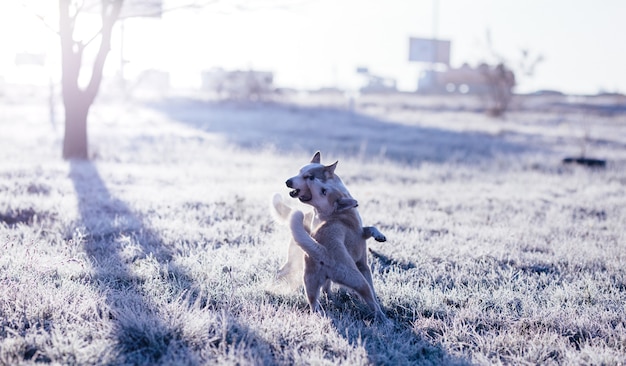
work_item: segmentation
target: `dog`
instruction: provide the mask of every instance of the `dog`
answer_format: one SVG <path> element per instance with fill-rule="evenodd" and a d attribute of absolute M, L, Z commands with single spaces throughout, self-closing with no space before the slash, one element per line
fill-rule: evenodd
<path fill-rule="evenodd" d="M 386 317 L 377 301 L 373 285 L 371 272 L 367 262 L 367 249 L 359 215 L 356 209 L 358 202 L 332 185 L 313 179 L 306 182 L 310 192 L 310 198 L 307 202 L 316 209 L 319 225 L 309 228 L 305 225 L 305 215 L 300 211 L 293 212 L 290 219 L 290 227 L 294 241 L 304 250 L 304 284 L 308 303 L 312 311 L 320 312 L 319 296 L 321 288 L 328 292 L 331 281 L 346 287 L 356 292 L 368 305 L 378 321 L 386 321 Z"/>
<path fill-rule="evenodd" d="M 310 163 L 301 168 L 298 175 L 290 178 L 285 182 L 288 188 L 291 188 L 290 197 L 299 199 L 301 202 L 310 204 L 311 194 L 307 182 L 316 179 L 322 182 L 333 186 L 348 198 L 352 197 L 340 178 L 335 172 L 338 162 L 328 166 L 321 164 L 321 154 L 318 150 L 313 156 Z M 285 282 L 292 288 L 299 286 L 301 282 L 303 267 L 303 251 L 292 239 L 289 244 L 287 260 L 278 271 L 277 278 Z M 292 208 L 283 201 L 281 195 L 276 194 L 273 198 L 271 207 L 275 217 L 280 221 L 285 222 L 290 216 L 292 212 Z M 364 240 L 373 237 L 377 242 L 385 242 L 386 238 L 375 226 L 362 227 L 362 233 Z M 304 223 L 305 227 L 310 232 L 312 228 L 318 226 L 320 222 L 317 218 L 315 211 L 306 213 Z M 361 223 L 361 219 L 357 211 L 357 217 Z"/>

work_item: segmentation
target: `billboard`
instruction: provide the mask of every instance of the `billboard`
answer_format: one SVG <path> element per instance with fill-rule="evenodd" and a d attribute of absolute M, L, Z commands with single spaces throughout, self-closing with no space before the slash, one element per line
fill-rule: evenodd
<path fill-rule="evenodd" d="M 163 6 L 163 0 L 125 0 L 123 5 L 121 14 L 119 18 L 138 17 L 153 17 L 160 18 L 162 14 Z"/>
<path fill-rule="evenodd" d="M 410 37 L 409 42 L 409 61 L 436 63 L 442 63 L 448 65 L 450 61 L 450 40 L 442 40 Z"/>
<path fill-rule="evenodd" d="M 122 11 L 121 9 L 120 19 L 123 19 L 133 17 L 149 17 L 160 18 L 163 10 L 163 0 L 123 0 Z M 80 10 L 88 13 L 99 14 L 101 13 L 102 0 L 85 0 Z"/>

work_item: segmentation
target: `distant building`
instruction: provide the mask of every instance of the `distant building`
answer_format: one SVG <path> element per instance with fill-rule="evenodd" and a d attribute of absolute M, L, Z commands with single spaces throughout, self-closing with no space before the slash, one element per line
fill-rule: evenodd
<path fill-rule="evenodd" d="M 418 92 L 423 93 L 440 93 L 483 94 L 491 93 L 493 88 L 499 88 L 510 92 L 515 85 L 515 77 L 513 71 L 506 69 L 503 65 L 491 66 L 483 63 L 477 67 L 473 68 L 467 64 L 463 64 L 460 68 L 449 68 L 443 71 L 433 70 L 427 70 L 421 76 L 418 82 Z"/>
<path fill-rule="evenodd" d="M 371 73 L 367 67 L 359 67 L 356 69 L 356 73 L 361 75 L 365 78 L 366 82 L 364 86 L 360 88 L 360 92 L 367 93 L 384 93 L 395 92 L 397 91 L 396 80 L 392 78 L 388 78 L 377 75 Z"/>
<path fill-rule="evenodd" d="M 232 71 L 227 71 L 220 68 L 217 68 L 202 72 L 201 76 L 202 80 L 201 86 L 202 90 L 216 93 L 218 96 L 235 99 L 255 99 L 260 98 L 265 95 L 271 94 L 274 90 L 273 79 L 273 73 L 271 72 L 248 70 L 250 71 L 242 71 L 238 70 Z"/>

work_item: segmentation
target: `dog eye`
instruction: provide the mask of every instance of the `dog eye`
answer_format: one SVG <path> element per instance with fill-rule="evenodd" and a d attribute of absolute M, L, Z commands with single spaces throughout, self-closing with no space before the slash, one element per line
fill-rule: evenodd
<path fill-rule="evenodd" d="M 327 189 L 326 188 L 322 188 L 321 193 L 321 194 L 325 196 L 327 192 Z"/>
<path fill-rule="evenodd" d="M 312 175 L 307 177 L 309 180 L 313 180 L 316 178 Z"/>

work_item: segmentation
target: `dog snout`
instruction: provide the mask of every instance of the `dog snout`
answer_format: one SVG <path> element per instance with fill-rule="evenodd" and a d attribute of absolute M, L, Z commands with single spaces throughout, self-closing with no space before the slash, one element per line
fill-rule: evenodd
<path fill-rule="evenodd" d="M 293 183 L 292 179 L 288 179 L 285 183 L 288 188 L 293 188 Z"/>

